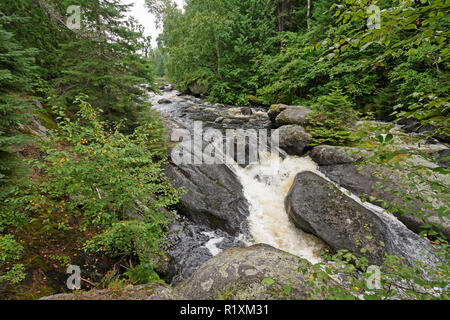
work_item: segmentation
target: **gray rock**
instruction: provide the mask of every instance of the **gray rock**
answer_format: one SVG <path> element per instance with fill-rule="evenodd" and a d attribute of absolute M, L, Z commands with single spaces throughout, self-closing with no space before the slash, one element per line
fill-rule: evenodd
<path fill-rule="evenodd" d="M 277 117 L 276 116 L 275 122 L 277 126 L 292 125 L 299 125 L 303 126 L 309 123 L 307 115 L 312 113 L 313 112 L 309 109 L 301 106 L 298 106 L 294 108 L 288 108 L 280 113 Z"/>
<path fill-rule="evenodd" d="M 191 113 L 201 112 L 203 109 L 203 107 L 198 105 L 193 105 L 195 106 L 188 107 L 186 110 L 186 112 L 193 112 Z"/>
<path fill-rule="evenodd" d="M 50 134 L 46 127 L 43 125 L 39 119 L 35 118 L 30 121 L 27 125 L 24 125 L 19 123 L 18 128 L 19 126 L 19 130 L 27 134 L 38 137 L 41 139 L 48 140 L 50 139 Z M 20 151 L 20 146 L 19 149 Z"/>
<path fill-rule="evenodd" d="M 212 229 L 220 229 L 225 231 L 232 235 L 236 235 L 241 232 L 245 233 L 248 228 L 247 221 L 247 217 L 249 213 L 247 200 L 244 195 L 242 186 L 239 180 L 231 169 L 224 164 L 212 165 L 203 164 L 201 165 L 187 165 L 183 164 L 177 166 L 172 164 L 166 167 L 165 173 L 175 188 L 183 188 L 188 192 L 181 196 L 179 206 L 180 212 L 196 223 L 201 225 L 205 225 Z"/>
<path fill-rule="evenodd" d="M 358 155 L 358 149 L 354 148 L 332 146 L 324 145 L 314 147 L 310 152 L 309 155 L 311 159 L 320 165 L 343 164 L 356 162 L 362 159 L 362 155 Z"/>
<path fill-rule="evenodd" d="M 159 100 L 158 99 L 158 104 L 171 104 L 172 102 L 171 100 L 164 98 Z"/>
<path fill-rule="evenodd" d="M 253 115 L 253 112 L 251 108 L 249 107 L 242 107 L 240 110 L 241 114 L 245 116 L 249 116 Z"/>
<path fill-rule="evenodd" d="M 385 254 L 403 256 L 408 264 L 413 265 L 417 260 L 430 264 L 435 263 L 440 260 L 433 252 L 427 241 L 421 238 L 407 228 L 393 216 L 368 209 L 353 199 L 347 196 L 329 181 L 311 172 L 306 171 L 298 174 L 285 200 L 286 211 L 297 227 L 307 232 L 314 234 L 326 242 L 333 250 L 347 249 L 357 256 L 365 256 L 371 264 L 381 265 Z"/>
<path fill-rule="evenodd" d="M 306 299 L 309 288 L 303 274 L 298 271 L 300 258 L 267 245 L 261 244 L 242 249 L 234 249 L 228 250 L 213 258 L 204 264 L 188 279 L 177 287 L 180 293 L 188 299 L 197 300 L 210 300 L 219 298 L 219 294 L 229 299 L 246 300 L 276 300 L 287 299 L 302 300 Z M 287 284 L 292 288 L 288 293 L 284 293 L 284 288 Z M 315 299 L 324 299 L 322 295 L 316 294 Z M 269 279 L 269 283 L 262 283 L 265 278 Z"/>
<path fill-rule="evenodd" d="M 219 229 L 227 232 L 231 235 L 235 235 L 239 233 L 246 233 L 248 229 L 247 218 L 249 213 L 248 208 L 248 202 L 243 193 L 243 188 L 238 178 L 232 170 L 224 164 L 180 164 L 170 163 L 165 168 L 165 173 L 175 188 L 184 188 L 187 192 L 180 197 L 180 201 L 178 205 L 180 212 L 194 222 L 208 227 L 214 230 Z M 169 137 L 173 130 L 184 128 L 177 122 L 164 117 L 163 122 L 168 132 Z M 171 154 L 174 148 L 182 149 L 182 145 L 178 143 L 169 144 L 169 153 Z M 191 152 L 200 151 L 193 147 Z"/>
<path fill-rule="evenodd" d="M 212 230 L 204 226 L 197 225 L 186 219 L 180 217 L 168 226 L 166 230 L 168 234 L 165 240 L 165 251 L 169 258 L 169 268 L 168 272 L 165 276 L 172 284 L 176 284 L 186 279 L 204 263 L 220 252 L 227 249 L 246 246 L 240 241 L 226 233 L 220 230 Z"/>
<path fill-rule="evenodd" d="M 190 84 L 188 87 L 188 89 L 192 94 L 197 95 L 204 95 L 206 92 L 207 88 L 203 84 L 195 83 L 194 84 Z"/>
<path fill-rule="evenodd" d="M 279 144 L 280 148 L 290 155 L 296 155 L 300 156 L 304 154 L 306 148 L 309 144 L 312 137 L 301 126 L 295 125 L 287 125 L 281 127 L 274 131 L 272 135 L 273 140 L 274 139 L 279 136 Z"/>
<path fill-rule="evenodd" d="M 302 106 L 291 106 L 283 104 L 275 104 L 270 106 L 268 113 L 268 116 L 273 123 L 274 123 L 278 115 L 282 112 L 288 109 L 298 109 L 303 110 L 308 109 Z"/>
<path fill-rule="evenodd" d="M 447 168 L 450 166 L 450 149 L 447 149 L 439 151 L 435 153 L 434 154 L 435 159 L 436 157 L 437 163 L 438 165 L 442 167 Z"/>
<path fill-rule="evenodd" d="M 436 127 L 430 124 L 428 124 L 422 125 L 421 122 L 416 119 L 412 118 L 406 118 L 399 121 L 398 122 L 399 125 L 402 125 L 402 129 L 407 132 L 411 133 L 432 134 L 434 138 L 438 140 L 446 143 L 450 143 L 450 135 L 445 133 L 433 133 L 436 129 Z"/>
<path fill-rule="evenodd" d="M 289 106 L 282 104 L 273 104 L 275 105 L 271 105 L 268 112 L 268 116 L 272 122 L 275 122 L 276 117 L 283 111 L 290 107 Z"/>
<path fill-rule="evenodd" d="M 332 165 L 320 166 L 320 171 L 326 175 L 329 179 L 355 194 L 376 205 L 381 205 L 384 200 L 389 203 L 393 203 L 398 207 L 410 211 L 412 207 L 421 208 L 421 217 L 412 214 L 404 215 L 399 211 L 393 213 L 398 219 L 414 232 L 418 233 L 423 230 L 421 226 L 425 223 L 437 223 L 443 226 L 443 229 L 434 226 L 434 231 L 443 232 L 447 239 L 450 239 L 450 217 L 442 217 L 431 214 L 433 211 L 427 208 L 427 203 L 424 203 L 422 199 L 413 198 L 410 203 L 405 202 L 404 194 L 408 194 L 408 186 L 404 186 L 398 182 L 396 175 L 386 169 L 370 165 L 363 168 L 350 164 Z M 399 195 L 396 191 L 400 191 Z M 383 175 L 384 179 L 380 178 Z"/>

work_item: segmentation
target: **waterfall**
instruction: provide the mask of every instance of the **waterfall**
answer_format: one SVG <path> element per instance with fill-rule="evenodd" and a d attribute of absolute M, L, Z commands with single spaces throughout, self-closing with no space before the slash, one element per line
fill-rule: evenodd
<path fill-rule="evenodd" d="M 237 165 L 232 166 L 243 186 L 244 193 L 249 203 L 250 214 L 248 220 L 253 243 L 264 243 L 306 259 L 312 263 L 320 262 L 319 252 L 326 246 L 321 240 L 298 229 L 290 220 L 284 206 L 284 199 L 292 185 L 296 174 L 303 171 L 311 171 L 320 174 L 317 168 L 317 164 L 308 157 L 288 157 L 283 160 L 278 154 L 266 152 L 268 153 L 260 153 L 260 161 L 243 168 Z"/>

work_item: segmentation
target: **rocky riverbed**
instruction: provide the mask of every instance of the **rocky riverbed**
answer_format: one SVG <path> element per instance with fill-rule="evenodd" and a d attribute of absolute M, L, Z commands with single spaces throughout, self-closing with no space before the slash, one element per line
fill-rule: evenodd
<path fill-rule="evenodd" d="M 134 296 L 139 299 L 217 299 L 219 294 L 229 294 L 235 299 L 304 299 L 308 293 L 304 278 L 295 272 L 299 259 L 311 264 L 321 261 L 320 251 L 326 248 L 333 251 L 344 249 L 365 257 L 373 264 L 381 264 L 384 253 L 401 255 L 411 265 L 417 260 L 429 265 L 439 262 L 429 241 L 418 236 L 423 223 L 438 222 L 443 228 L 435 229 L 449 238 L 450 222 L 448 216 L 420 218 L 388 213 L 379 206 L 386 201 L 404 205 L 403 199 L 386 190 L 403 187 L 394 179 L 381 179 L 378 172 L 392 178 L 394 174 L 376 166 L 361 166 L 358 162 L 372 151 L 354 147 L 310 146 L 311 135 L 303 129 L 311 110 L 301 106 L 239 107 L 207 102 L 200 98 L 179 93 L 168 86 L 161 95 L 151 95 L 152 108 L 160 113 L 168 130 L 168 139 L 176 129 L 185 129 L 194 136 L 195 121 L 201 121 L 202 129 L 214 129 L 225 134 L 230 129 L 265 130 L 279 137 L 279 149 L 258 149 L 256 160 L 247 159 L 244 164 L 231 161 L 224 163 L 203 164 L 171 162 L 166 168 L 166 174 L 176 187 L 186 190 L 177 208 L 178 219 L 169 226 L 166 250 L 169 257 L 168 267 L 159 273 L 173 286 L 151 285 L 127 289 L 115 297 L 108 292 L 79 295 L 57 295 L 50 299 L 126 298 Z M 413 150 L 435 155 L 435 160 L 413 159 L 431 167 L 448 166 L 444 156 L 450 152 L 445 141 L 417 141 L 415 133 L 406 133 L 396 124 L 369 122 L 361 122 L 354 125 L 370 128 L 382 126 L 394 134 L 395 145 L 400 149 Z M 413 199 L 414 205 L 432 210 L 434 204 L 429 204 L 423 199 Z M 172 140 L 169 145 L 171 153 L 183 144 Z M 282 294 L 282 284 L 292 283 L 288 294 Z M 442 184 L 450 184 L 447 177 L 435 176 Z M 260 282 L 268 277 L 273 280 L 270 286 Z M 205 147 L 205 141 L 200 141 L 200 147 Z"/>

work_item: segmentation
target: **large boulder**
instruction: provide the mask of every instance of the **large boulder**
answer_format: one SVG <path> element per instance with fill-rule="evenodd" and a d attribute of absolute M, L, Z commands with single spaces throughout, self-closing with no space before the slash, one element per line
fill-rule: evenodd
<path fill-rule="evenodd" d="M 279 147 L 284 150 L 287 154 L 300 156 L 303 155 L 311 140 L 312 136 L 305 131 L 303 127 L 296 125 L 287 125 L 281 127 L 274 131 L 272 135 L 272 139 L 279 138 Z"/>
<path fill-rule="evenodd" d="M 428 242 L 411 231 L 390 214 L 369 209 L 365 207 L 360 203 L 346 195 L 332 183 L 312 172 L 306 171 L 298 174 L 295 178 L 294 183 L 285 199 L 286 210 L 295 225 L 305 231 L 314 234 L 323 240 L 334 250 L 346 249 L 358 256 L 365 256 L 371 264 L 381 264 L 385 254 L 403 256 L 409 265 L 413 265 L 416 260 L 429 264 L 439 261 Z"/>
<path fill-rule="evenodd" d="M 301 106 L 298 106 L 294 108 L 288 108 L 280 113 L 277 117 L 276 116 L 275 122 L 277 126 L 292 125 L 298 125 L 302 126 L 307 125 L 309 121 L 308 118 L 308 114 L 310 114 L 313 112 L 309 109 Z"/>
<path fill-rule="evenodd" d="M 193 83 L 188 86 L 188 91 L 194 95 L 203 95 L 205 94 L 207 90 L 206 86 L 200 83 Z"/>
<path fill-rule="evenodd" d="M 441 225 L 443 229 L 434 226 L 435 231 L 442 232 L 450 240 L 450 216 L 437 216 L 433 211 L 428 208 L 428 204 L 421 199 L 413 197 L 410 202 L 406 202 L 403 194 L 409 194 L 408 186 L 399 183 L 398 175 L 384 168 L 373 165 L 362 167 L 352 164 L 320 165 L 319 170 L 326 175 L 329 179 L 355 194 L 376 205 L 380 205 L 384 202 L 392 203 L 397 207 L 402 208 L 409 211 L 413 208 L 422 208 L 421 217 L 412 214 L 402 215 L 400 210 L 392 213 L 410 229 L 418 234 L 421 230 L 424 223 L 437 224 Z M 393 191 L 400 191 L 399 193 Z"/>
<path fill-rule="evenodd" d="M 288 299 L 301 300 L 306 299 L 309 288 L 303 274 L 298 271 L 300 258 L 264 244 L 260 244 L 243 249 L 230 249 L 211 259 L 200 267 L 189 279 L 180 284 L 177 288 L 182 295 L 193 300 L 208 300 L 217 299 L 220 295 L 229 299 L 248 300 L 275 300 Z M 316 299 L 324 298 L 317 293 Z M 285 290 L 285 285 L 289 285 L 290 290 Z"/>
<path fill-rule="evenodd" d="M 243 188 L 238 178 L 235 174 L 227 165 L 223 164 L 212 165 L 206 164 L 199 165 L 191 164 L 181 164 L 179 165 L 171 164 L 166 167 L 165 174 L 176 188 L 183 188 L 186 192 L 180 197 L 180 201 L 178 207 L 181 213 L 197 224 L 204 225 L 212 229 L 220 229 L 227 232 L 231 235 L 237 235 L 240 233 L 246 233 L 248 229 L 247 218 L 249 214 L 248 207 L 249 205 L 243 193 Z"/>
<path fill-rule="evenodd" d="M 349 163 L 353 163 L 363 158 L 359 151 L 355 148 L 341 147 L 324 145 L 320 145 L 313 148 L 309 153 L 309 155 L 313 161 L 320 165 L 343 164 Z"/>
<path fill-rule="evenodd" d="M 275 123 L 277 118 L 280 114 L 281 113 L 286 110 L 298 110 L 303 112 L 304 113 L 308 113 L 312 112 L 312 111 L 305 107 L 301 106 L 291 106 L 283 104 L 273 104 L 275 105 L 271 105 L 268 112 L 268 116 L 273 123 Z"/>
<path fill-rule="evenodd" d="M 275 105 L 271 105 L 269 109 L 268 114 L 269 119 L 273 122 L 275 122 L 277 116 L 283 111 L 289 108 L 292 108 L 292 106 L 285 105 L 283 104 L 273 104 Z"/>
<path fill-rule="evenodd" d="M 197 224 L 206 226 L 212 230 L 220 229 L 234 236 L 240 233 L 246 234 L 248 230 L 247 217 L 249 213 L 248 208 L 248 202 L 243 193 L 243 188 L 238 178 L 232 170 L 225 164 L 177 164 L 173 162 L 165 167 L 165 173 L 175 188 L 183 188 L 186 192 L 180 198 L 178 208 L 182 214 Z M 170 136 L 175 129 L 183 129 L 182 125 L 177 122 L 164 117 L 164 125 L 168 131 L 167 135 L 171 141 Z M 169 142 L 169 154 L 176 153 L 176 150 L 185 150 L 184 144 L 190 145 L 191 141 L 184 141 L 180 143 L 176 142 Z M 195 157 L 198 146 L 191 149 L 191 156 Z"/>

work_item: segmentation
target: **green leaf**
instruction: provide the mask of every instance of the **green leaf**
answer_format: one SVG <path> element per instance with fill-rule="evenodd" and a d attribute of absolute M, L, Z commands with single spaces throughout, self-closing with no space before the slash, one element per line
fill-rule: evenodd
<path fill-rule="evenodd" d="M 262 283 L 271 285 L 274 284 L 275 281 L 271 278 L 265 278 L 260 282 Z"/>

